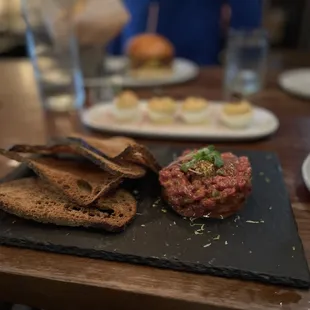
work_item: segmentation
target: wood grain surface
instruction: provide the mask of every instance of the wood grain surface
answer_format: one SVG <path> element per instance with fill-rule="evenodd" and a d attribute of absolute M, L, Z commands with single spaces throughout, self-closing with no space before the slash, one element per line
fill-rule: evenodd
<path fill-rule="evenodd" d="M 25 303 L 39 308 L 50 309 L 102 309 L 107 307 L 111 309 L 225 309 L 310 309 L 310 292 L 250 282 L 199 275 L 125 264 L 5 247 L 0 247 L 0 300 L 18 303 Z M 268 108 L 280 118 L 280 129 L 275 135 L 266 140 L 244 144 L 224 144 L 233 148 L 243 148 L 274 151 L 278 153 L 283 169 L 286 184 L 289 191 L 295 215 L 308 260 L 310 264 L 310 195 L 303 183 L 300 170 L 304 158 L 310 151 L 310 103 L 290 96 L 279 89 L 276 82 L 277 74 L 270 72 L 265 90 L 253 99 L 257 105 Z M 75 114 L 61 114 L 43 113 L 38 100 L 31 65 L 26 61 L 0 61 L 0 147 L 6 147 L 15 143 L 42 143 L 52 136 L 61 135 L 83 130 Z M 222 71 L 218 68 L 203 69 L 198 79 L 187 84 L 155 90 L 179 98 L 189 95 L 197 95 L 216 100 L 221 100 Z M 0 157 L 0 175 L 3 176 L 13 168 L 13 163 Z M 142 97 L 149 97 L 153 90 L 138 91 Z M 190 147 L 195 145 L 189 141 L 180 143 Z"/>

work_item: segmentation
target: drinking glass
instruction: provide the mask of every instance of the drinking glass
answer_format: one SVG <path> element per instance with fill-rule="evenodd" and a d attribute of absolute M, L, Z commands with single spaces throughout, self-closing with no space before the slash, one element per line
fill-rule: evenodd
<path fill-rule="evenodd" d="M 29 55 L 33 67 L 39 93 L 43 108 L 47 110 L 59 112 L 65 112 L 82 108 L 84 101 L 84 91 L 82 74 L 80 68 L 78 46 L 69 20 L 63 22 L 57 36 L 53 36 L 45 14 L 54 14 L 49 11 L 47 6 L 52 5 L 56 9 L 56 14 L 64 12 L 64 2 L 51 0 L 22 0 L 22 10 L 24 19 L 26 23 L 26 41 Z"/>
<path fill-rule="evenodd" d="M 262 89 L 264 83 L 264 79 L 266 68 L 266 63 L 268 48 L 268 43 L 266 31 L 262 29 L 248 30 L 237 30 L 231 29 L 229 33 L 228 40 L 225 63 L 224 90 L 225 99 L 230 99 L 234 94 L 238 94 L 244 97 L 249 96 L 256 93 Z"/>

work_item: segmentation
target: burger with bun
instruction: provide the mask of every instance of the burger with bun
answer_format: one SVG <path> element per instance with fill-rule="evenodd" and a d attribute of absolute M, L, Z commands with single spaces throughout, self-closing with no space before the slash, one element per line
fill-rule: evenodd
<path fill-rule="evenodd" d="M 172 74 L 172 67 L 174 55 L 175 52 L 172 43 L 164 37 L 160 35 L 152 33 L 147 33 L 143 34 L 140 34 L 130 39 L 127 45 L 126 52 L 129 59 L 130 75 L 136 78 L 161 78 L 166 77 Z"/>

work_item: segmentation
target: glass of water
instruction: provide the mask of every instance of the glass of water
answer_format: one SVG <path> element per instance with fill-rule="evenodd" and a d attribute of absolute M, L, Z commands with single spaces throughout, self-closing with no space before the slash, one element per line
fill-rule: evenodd
<path fill-rule="evenodd" d="M 226 55 L 224 83 L 224 91 L 225 99 L 231 99 L 234 94 L 238 94 L 243 97 L 249 96 L 256 93 L 262 89 L 266 70 L 266 65 L 268 46 L 267 34 L 264 29 L 246 30 L 236 30 L 232 29 L 229 33 Z"/>
<path fill-rule="evenodd" d="M 84 95 L 83 80 L 80 68 L 78 46 L 69 20 L 62 19 L 61 29 L 59 27 L 59 36 L 53 36 L 47 20 L 46 15 L 49 14 L 48 5 L 53 5 L 60 19 L 65 10 L 62 6 L 64 2 L 51 0 L 22 0 L 22 9 L 23 15 L 26 25 L 26 40 L 28 51 L 33 67 L 39 93 L 43 108 L 49 111 L 61 112 L 65 112 L 82 108 L 84 101 Z"/>

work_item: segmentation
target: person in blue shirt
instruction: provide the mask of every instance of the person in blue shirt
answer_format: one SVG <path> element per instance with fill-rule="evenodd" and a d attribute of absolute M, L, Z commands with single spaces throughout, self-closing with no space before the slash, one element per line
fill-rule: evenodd
<path fill-rule="evenodd" d="M 249 29 L 261 26 L 262 12 L 262 0 L 160 0 L 124 0 L 124 3 L 131 15 L 131 20 L 126 26 L 120 36 L 111 43 L 108 49 L 112 54 L 119 54 L 123 53 L 125 45 L 129 38 L 135 35 L 146 31 L 149 7 L 152 2 L 158 2 L 159 11 L 156 32 L 168 38 L 174 44 L 177 57 L 183 57 L 194 61 L 200 65 L 209 65 L 218 63 L 218 59 L 219 53 L 222 47 L 222 29 L 220 23 L 220 19 L 223 5 L 229 5 L 231 14 L 229 27 L 236 29 Z"/>

